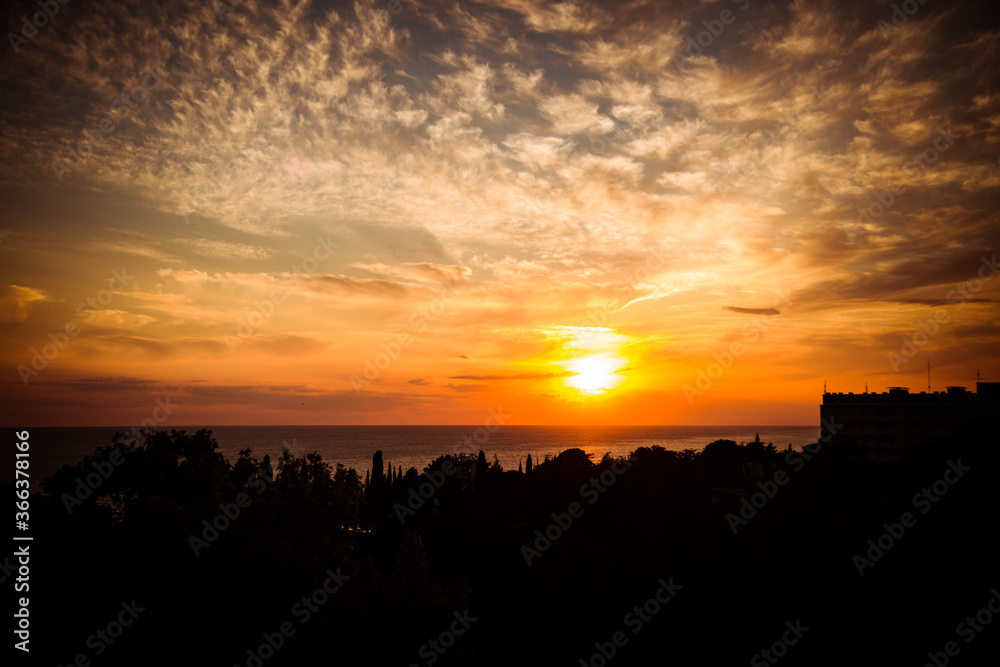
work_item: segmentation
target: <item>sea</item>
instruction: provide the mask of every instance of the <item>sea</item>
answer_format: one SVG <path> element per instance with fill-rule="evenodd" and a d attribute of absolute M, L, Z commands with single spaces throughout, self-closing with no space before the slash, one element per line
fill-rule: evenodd
<path fill-rule="evenodd" d="M 740 443 L 753 441 L 758 434 L 761 440 L 783 450 L 790 445 L 796 451 L 820 438 L 820 426 L 538 426 L 504 425 L 489 431 L 483 427 L 456 425 L 428 426 L 356 426 L 334 425 L 308 426 L 230 426 L 178 426 L 173 429 L 192 433 L 203 428 L 210 430 L 218 445 L 218 451 L 233 462 L 241 449 L 250 448 L 256 458 L 268 455 L 275 464 L 284 447 L 297 457 L 316 452 L 332 466 L 338 463 L 356 470 L 362 478 L 371 467 L 374 451 L 381 450 L 385 464 L 404 471 L 414 466 L 420 472 L 437 457 L 450 453 L 478 454 L 481 449 L 491 464 L 496 458 L 505 470 L 515 470 L 526 461 L 528 454 L 537 462 L 571 448 L 582 448 L 596 463 L 606 452 L 616 457 L 626 455 L 640 447 L 660 446 L 669 450 L 700 449 L 717 439 L 729 439 Z M 99 447 L 111 444 L 115 432 L 129 432 L 129 427 L 42 427 L 30 429 L 30 481 L 33 489 L 40 490 L 39 483 L 62 466 L 76 463 Z"/>

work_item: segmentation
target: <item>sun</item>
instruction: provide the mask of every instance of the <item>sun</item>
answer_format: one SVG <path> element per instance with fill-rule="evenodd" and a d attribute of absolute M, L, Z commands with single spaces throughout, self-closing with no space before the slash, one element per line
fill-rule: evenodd
<path fill-rule="evenodd" d="M 588 396 L 595 396 L 602 395 L 615 388 L 623 381 L 624 377 L 619 371 L 626 365 L 627 359 L 616 354 L 596 354 L 567 361 L 564 366 L 576 375 L 566 377 L 565 384 Z"/>
<path fill-rule="evenodd" d="M 549 374 L 556 376 L 568 392 L 563 395 L 567 398 L 587 398 L 603 396 L 619 387 L 625 380 L 631 362 L 625 351 L 632 342 L 631 337 L 614 331 L 609 328 L 601 327 L 552 326 L 539 330 L 551 344 L 551 349 L 537 361 L 549 367 L 554 366 L 561 370 Z"/>

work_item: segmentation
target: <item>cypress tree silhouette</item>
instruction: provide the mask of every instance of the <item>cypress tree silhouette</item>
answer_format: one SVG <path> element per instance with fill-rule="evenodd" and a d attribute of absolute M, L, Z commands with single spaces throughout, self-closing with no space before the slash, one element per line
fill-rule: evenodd
<path fill-rule="evenodd" d="M 525 474 L 531 474 L 533 467 L 533 463 L 531 454 L 529 453 L 527 457 L 525 472 Z"/>
<path fill-rule="evenodd" d="M 488 466 L 484 452 L 480 449 L 476 464 L 476 471 L 477 483 L 481 483 L 486 476 L 488 470 Z"/>
<path fill-rule="evenodd" d="M 384 469 L 383 458 L 381 450 L 377 450 L 373 456 L 372 481 L 374 486 L 381 486 L 381 484 L 384 480 Z"/>

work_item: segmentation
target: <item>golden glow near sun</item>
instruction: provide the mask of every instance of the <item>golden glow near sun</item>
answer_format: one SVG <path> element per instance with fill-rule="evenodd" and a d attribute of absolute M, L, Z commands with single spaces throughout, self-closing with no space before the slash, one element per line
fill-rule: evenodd
<path fill-rule="evenodd" d="M 623 375 L 618 372 L 628 362 L 624 357 L 602 354 L 573 359 L 565 364 L 566 368 L 577 374 L 566 378 L 565 384 L 576 389 L 581 393 L 587 395 L 600 395 L 618 386 L 624 379 Z"/>
<path fill-rule="evenodd" d="M 585 396 L 600 396 L 617 387 L 625 380 L 624 372 L 630 360 L 622 353 L 622 349 L 629 341 L 629 337 L 615 332 L 608 328 L 598 327 L 553 327 L 547 332 L 550 339 L 557 341 L 562 358 L 555 363 L 571 374 L 563 378 L 564 385 Z"/>

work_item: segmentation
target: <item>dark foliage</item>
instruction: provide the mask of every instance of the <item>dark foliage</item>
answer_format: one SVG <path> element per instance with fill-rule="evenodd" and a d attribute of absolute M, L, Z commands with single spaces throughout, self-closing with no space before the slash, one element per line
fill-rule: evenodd
<path fill-rule="evenodd" d="M 569 449 L 521 472 L 507 471 L 482 453 L 442 455 L 423 470 L 387 471 L 377 451 L 367 485 L 354 470 L 331 466 L 314 453 L 296 459 L 285 453 L 273 473 L 247 449 L 232 463 L 221 457 L 209 432 L 146 432 L 138 443 L 119 435 L 111 445 L 57 472 L 32 499 L 33 519 L 41 531 L 33 545 L 35 657 L 66 665 L 84 652 L 97 664 L 258 664 L 249 658 L 286 621 L 296 630 L 262 665 L 299 665 L 319 662 L 430 665 L 428 647 L 465 611 L 477 619 L 435 663 L 446 665 L 578 665 L 620 630 L 629 641 L 617 650 L 613 664 L 741 664 L 782 636 L 785 622 L 799 619 L 811 630 L 781 664 L 920 664 L 954 637 L 955 622 L 981 608 L 997 583 L 992 539 L 998 502 L 990 484 L 998 456 L 979 432 L 916 451 L 896 466 L 869 466 L 847 447 L 819 446 L 810 459 L 754 441 L 744 445 L 720 439 L 700 452 L 641 447 L 625 460 L 606 455 L 596 463 L 581 449 Z M 917 515 L 917 524 L 860 577 L 853 559 L 907 510 Z M 133 598 L 146 611 L 97 658 L 87 639 Z M 914 509 L 913 496 L 935 482 L 957 458 L 972 469 L 924 516 Z M 636 633 L 627 616 L 671 578 L 684 588 Z M 301 601 L 338 570 L 350 578 L 303 622 Z M 80 483 L 112 457 L 122 460 L 87 498 L 74 502 Z M 962 649 L 967 665 L 997 644 L 991 627 L 977 643 Z M 734 530 L 732 520 L 758 492 L 768 499 Z M 763 492 L 780 474 L 787 477 L 772 495 Z"/>

